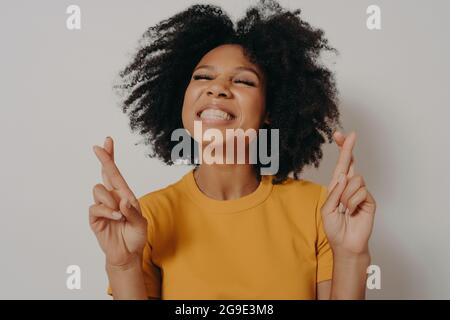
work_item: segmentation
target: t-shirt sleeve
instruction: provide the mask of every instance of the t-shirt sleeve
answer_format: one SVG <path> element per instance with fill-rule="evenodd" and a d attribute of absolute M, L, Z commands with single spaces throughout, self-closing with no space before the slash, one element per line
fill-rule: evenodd
<path fill-rule="evenodd" d="M 332 279 L 333 267 L 333 254 L 324 230 L 322 219 L 321 210 L 322 205 L 324 204 L 327 196 L 327 189 L 325 186 L 321 186 L 318 204 L 316 210 L 317 236 L 316 248 L 317 264 L 317 276 L 316 281 L 317 283 L 323 281 Z"/>
<path fill-rule="evenodd" d="M 160 268 L 152 262 L 152 258 L 154 239 L 154 221 L 148 207 L 139 199 L 143 216 L 147 219 L 148 223 L 148 241 L 147 241 L 143 251 L 143 256 L 142 265 L 144 280 L 148 298 L 153 299 L 161 299 L 161 275 Z M 111 287 L 112 286 L 108 286 L 107 293 L 113 297 L 113 293 Z"/>

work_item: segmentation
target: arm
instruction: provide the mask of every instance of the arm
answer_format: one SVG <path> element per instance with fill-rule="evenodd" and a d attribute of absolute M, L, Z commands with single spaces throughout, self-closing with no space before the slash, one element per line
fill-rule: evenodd
<path fill-rule="evenodd" d="M 317 300 L 330 300 L 331 290 L 331 286 L 332 280 L 325 280 L 327 281 L 322 281 L 318 283 L 317 284 Z"/>
<path fill-rule="evenodd" d="M 340 149 L 340 156 L 328 190 L 328 196 L 321 210 L 324 229 L 333 252 L 333 272 L 329 295 L 330 299 L 364 299 L 367 275 L 367 268 L 370 263 L 370 256 L 368 246 L 369 239 L 372 231 L 376 206 L 375 200 L 367 189 L 363 177 L 355 173 L 354 159 L 352 152 L 356 137 L 354 133 L 346 137 L 339 133 L 335 133 L 334 137 Z"/>
<path fill-rule="evenodd" d="M 360 256 L 348 257 L 344 258 L 336 257 L 334 259 L 333 276 L 332 280 L 323 281 L 317 284 L 317 300 L 328 300 L 330 299 L 335 300 L 365 299 L 365 292 L 367 276 L 366 270 L 370 263 L 370 254 L 364 254 Z"/>
<path fill-rule="evenodd" d="M 129 264 L 122 266 L 113 266 L 106 263 L 106 270 L 111 288 L 113 293 L 113 298 L 121 300 L 123 299 L 132 300 L 143 300 L 147 299 L 147 295 L 144 280 L 141 262 L 141 257 L 137 256 Z"/>
<path fill-rule="evenodd" d="M 116 166 L 114 160 L 114 146 L 111 138 L 105 138 L 104 148 L 94 145 L 94 151 L 102 166 L 102 176 L 104 184 L 97 184 L 93 190 L 95 204 L 89 207 L 89 217 L 90 225 L 106 258 L 106 264 L 105 268 L 110 282 L 111 291 L 115 299 L 146 299 L 147 295 L 142 264 L 145 245 L 148 238 L 148 224 L 146 219 L 142 214 L 139 202 Z"/>
<path fill-rule="evenodd" d="M 367 275 L 366 271 L 370 263 L 370 255 L 367 253 L 356 256 L 342 257 L 334 256 L 333 278 L 331 286 L 331 290 L 330 299 L 365 299 L 365 292 Z"/>

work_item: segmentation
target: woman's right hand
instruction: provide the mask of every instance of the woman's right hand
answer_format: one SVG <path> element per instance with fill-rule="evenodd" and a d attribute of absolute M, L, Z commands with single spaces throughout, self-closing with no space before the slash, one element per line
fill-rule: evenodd
<path fill-rule="evenodd" d="M 103 148 L 98 146 L 93 147 L 94 151 L 102 166 L 102 172 L 103 184 L 96 184 L 93 189 L 93 194 L 95 203 L 89 209 L 89 221 L 91 228 L 95 234 L 100 246 L 105 253 L 107 265 L 115 267 L 125 267 L 135 261 L 142 256 L 144 246 L 147 240 L 147 221 L 142 215 L 139 203 L 115 164 L 114 159 L 114 147 L 112 138 L 107 137 Z"/>

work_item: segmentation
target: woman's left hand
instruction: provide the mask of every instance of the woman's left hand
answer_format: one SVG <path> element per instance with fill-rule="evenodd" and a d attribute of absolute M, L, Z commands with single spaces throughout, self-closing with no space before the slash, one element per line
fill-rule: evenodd
<path fill-rule="evenodd" d="M 348 256 L 364 254 L 368 254 L 368 243 L 373 227 L 376 204 L 374 199 L 367 189 L 363 177 L 355 173 L 355 161 L 352 153 L 356 139 L 356 134 L 353 132 L 347 136 L 339 132 L 335 132 L 333 137 L 340 150 L 339 159 L 329 186 L 327 199 L 321 209 L 322 218 L 325 232 L 334 254 Z"/>

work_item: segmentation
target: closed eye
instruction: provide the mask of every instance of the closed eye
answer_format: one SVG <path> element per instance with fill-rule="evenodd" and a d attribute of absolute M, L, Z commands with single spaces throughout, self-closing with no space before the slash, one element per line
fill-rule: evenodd
<path fill-rule="evenodd" d="M 202 79 L 211 80 L 214 78 L 212 77 L 207 75 L 201 74 L 196 74 L 198 75 L 194 75 L 193 78 L 195 80 L 200 80 Z M 255 83 L 251 81 L 240 79 L 236 79 L 235 82 L 238 83 L 242 83 L 249 86 L 255 86 Z"/>
<path fill-rule="evenodd" d="M 240 79 L 236 80 L 236 82 L 245 84 L 251 86 L 255 86 L 255 83 L 251 81 L 243 80 L 238 80 Z"/>
<path fill-rule="evenodd" d="M 193 78 L 194 80 L 205 79 L 212 80 L 212 77 L 205 75 L 200 74 L 198 75 L 194 75 Z"/>

